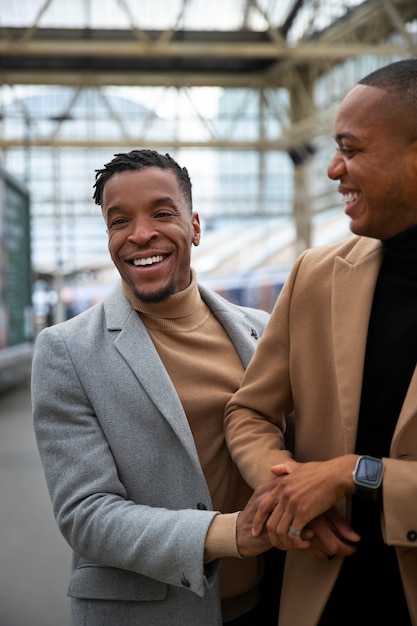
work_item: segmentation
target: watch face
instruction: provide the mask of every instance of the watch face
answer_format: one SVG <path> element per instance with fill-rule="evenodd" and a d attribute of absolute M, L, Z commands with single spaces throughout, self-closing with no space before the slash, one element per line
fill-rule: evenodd
<path fill-rule="evenodd" d="M 378 459 L 364 456 L 359 459 L 355 477 L 356 481 L 363 485 L 366 485 L 370 487 L 378 487 L 381 483 L 382 476 L 384 467 L 382 462 Z"/>

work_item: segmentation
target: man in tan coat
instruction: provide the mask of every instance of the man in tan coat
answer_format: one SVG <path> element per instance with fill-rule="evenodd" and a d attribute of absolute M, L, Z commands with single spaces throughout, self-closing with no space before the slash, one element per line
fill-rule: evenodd
<path fill-rule="evenodd" d="M 296 263 L 276 305 L 263 338 L 236 394 L 226 407 L 226 437 L 231 454 L 249 484 L 254 486 L 271 479 L 270 469 L 274 464 L 275 486 L 260 504 L 254 527 L 255 534 L 266 523 L 273 544 L 287 551 L 280 607 L 279 626 L 417 626 L 417 139 L 417 58 L 388 65 L 364 78 L 343 100 L 335 124 L 336 153 L 327 170 L 330 178 L 338 181 L 354 237 L 335 245 L 306 251 Z M 287 416 L 295 412 L 294 455 L 284 448 L 283 437 Z"/>

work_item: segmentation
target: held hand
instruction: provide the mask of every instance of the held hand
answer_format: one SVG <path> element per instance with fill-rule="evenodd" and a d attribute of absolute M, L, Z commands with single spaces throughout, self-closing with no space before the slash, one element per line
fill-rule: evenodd
<path fill-rule="evenodd" d="M 310 541 L 310 546 L 302 551 L 307 556 L 317 558 L 326 558 L 336 556 L 349 556 L 356 551 L 355 543 L 360 540 L 360 536 L 355 532 L 342 515 L 338 512 L 336 508 L 332 508 L 324 514 L 320 515 L 309 523 L 308 527 L 314 534 Z"/>
<path fill-rule="evenodd" d="M 267 518 L 266 522 L 271 542 L 282 549 L 287 549 L 295 547 L 305 549 L 310 547 L 311 532 L 305 527 L 313 520 L 333 507 L 335 503 L 349 493 L 353 493 L 354 489 L 352 473 L 356 460 L 356 455 L 346 455 L 328 461 L 303 463 L 289 462 L 276 466 L 272 470 L 277 476 L 277 482 L 260 503 L 258 513 L 255 517 L 253 530 L 255 534 L 261 532 Z"/>
<path fill-rule="evenodd" d="M 271 483 L 258 486 L 244 509 L 238 514 L 236 531 L 237 533 L 237 545 L 239 553 L 243 557 L 255 556 L 262 553 L 271 548 L 271 544 L 266 527 L 262 529 L 257 535 L 253 534 L 252 529 L 254 517 L 258 509 L 259 504 L 269 490 Z M 275 479 L 273 479 L 272 483 L 275 484 Z"/>
<path fill-rule="evenodd" d="M 252 531 L 253 535 L 257 536 L 265 532 L 267 528 L 272 545 L 285 551 L 288 547 L 287 542 L 283 542 L 277 537 L 276 533 L 270 531 L 267 523 L 271 515 L 275 510 L 279 500 L 280 483 L 283 477 L 291 473 L 292 469 L 298 464 L 290 460 L 287 464 L 283 465 L 274 466 L 276 478 L 263 486 L 264 496 L 260 497 L 256 507 L 258 507 L 253 520 Z M 300 539 L 305 541 L 303 547 L 307 548 L 310 544 L 309 541 L 313 536 L 313 531 L 309 529 L 305 528 Z"/>
<path fill-rule="evenodd" d="M 265 496 L 259 502 L 257 511 L 256 511 L 253 523 L 252 531 L 255 536 L 262 532 L 269 517 L 277 504 L 278 500 L 279 483 L 283 476 L 287 475 L 293 470 L 292 466 L 298 465 L 294 462 L 290 461 L 287 463 L 274 466 L 271 469 L 272 473 L 277 477 L 264 485 L 265 489 Z"/>

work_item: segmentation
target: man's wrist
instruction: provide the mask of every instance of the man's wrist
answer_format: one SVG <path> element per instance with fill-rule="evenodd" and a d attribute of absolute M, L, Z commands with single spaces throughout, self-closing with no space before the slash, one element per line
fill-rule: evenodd
<path fill-rule="evenodd" d="M 207 563 L 222 557 L 227 557 L 242 558 L 238 550 L 237 543 L 237 520 L 239 512 L 234 513 L 216 515 L 213 519 L 206 536 L 204 556 L 204 562 Z"/>
<path fill-rule="evenodd" d="M 352 476 L 356 487 L 355 494 L 366 499 L 377 501 L 382 483 L 384 469 L 384 465 L 381 459 L 367 455 L 363 455 L 358 457 Z"/>

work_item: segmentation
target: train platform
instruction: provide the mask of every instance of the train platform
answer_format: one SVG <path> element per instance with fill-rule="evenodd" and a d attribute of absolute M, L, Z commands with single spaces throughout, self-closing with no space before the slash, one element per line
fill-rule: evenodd
<path fill-rule="evenodd" d="M 70 550 L 56 527 L 32 428 L 31 405 L 29 383 L 25 383 L 0 393 L 0 603 L 0 626 L 65 626 L 68 622 L 69 601 L 66 594 L 70 568 Z"/>

